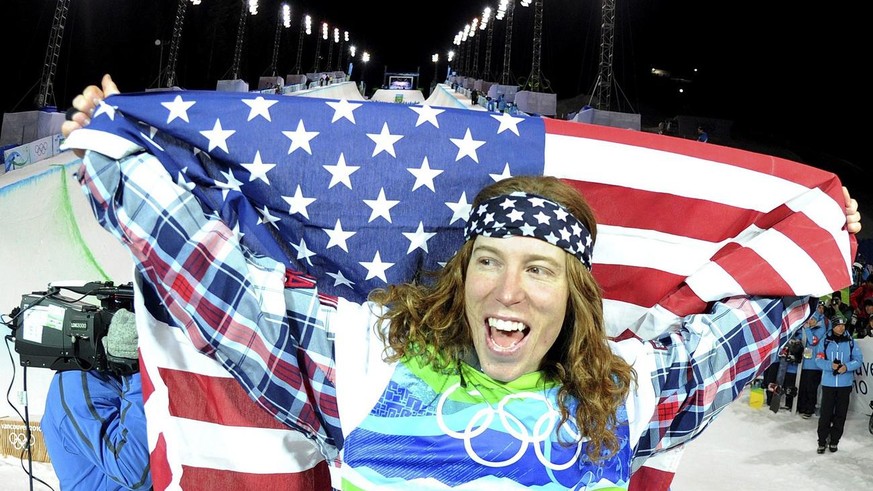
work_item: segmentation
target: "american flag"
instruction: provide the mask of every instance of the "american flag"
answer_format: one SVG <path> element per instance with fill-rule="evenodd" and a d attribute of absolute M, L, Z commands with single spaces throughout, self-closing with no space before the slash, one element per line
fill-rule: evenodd
<path fill-rule="evenodd" d="M 856 243 L 845 231 L 841 184 L 835 175 L 791 161 L 695 141 L 566 121 L 430 106 L 239 93 L 186 91 L 113 96 L 97 109 L 88 128 L 75 132 L 66 145 L 82 148 L 93 147 L 115 159 L 141 148 L 155 154 L 178 183 L 194 191 L 206 213 L 218 213 L 251 249 L 318 277 L 321 291 L 360 302 L 372 288 L 413 279 L 423 270 L 438 268 L 461 245 L 463 225 L 474 196 L 485 184 L 513 175 L 553 175 L 574 184 L 592 205 L 599 221 L 592 271 L 603 288 L 605 313 L 611 336 L 633 333 L 647 340 L 676 325 L 682 316 L 705 310 L 707 302 L 735 295 L 824 295 L 849 285 Z M 319 458 L 253 405 L 220 367 L 185 344 L 159 338 L 174 335 L 170 328 L 140 342 L 149 383 L 146 398 L 156 489 L 179 489 L 184 481 L 248 487 L 267 475 L 292 475 L 314 467 Z M 674 455 L 643 469 L 648 479 L 632 481 L 635 489 L 667 489 L 678 460 Z M 272 439 L 269 448 L 286 448 L 278 458 L 253 458 L 248 438 Z M 295 466 L 280 467 L 283 457 L 295 461 Z"/>

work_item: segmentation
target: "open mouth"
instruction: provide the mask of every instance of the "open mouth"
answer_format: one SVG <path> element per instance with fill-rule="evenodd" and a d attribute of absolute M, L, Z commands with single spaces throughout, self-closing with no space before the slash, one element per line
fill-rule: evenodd
<path fill-rule="evenodd" d="M 492 318 L 488 318 L 487 323 L 489 330 L 489 337 L 492 347 L 497 351 L 511 352 L 526 338 L 531 329 L 521 322 L 515 321 Z"/>

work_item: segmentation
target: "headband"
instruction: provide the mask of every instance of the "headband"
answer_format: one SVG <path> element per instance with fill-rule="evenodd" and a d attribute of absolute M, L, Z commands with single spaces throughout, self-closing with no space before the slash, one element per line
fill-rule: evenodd
<path fill-rule="evenodd" d="M 585 225 L 560 205 L 541 196 L 522 192 L 514 192 L 507 195 L 501 195 L 486 200 L 472 210 L 464 229 L 465 241 L 479 235 L 498 238 L 510 236 L 521 236 L 537 238 L 563 249 L 580 260 L 587 269 L 591 271 L 591 249 L 593 245 L 592 237 Z"/>

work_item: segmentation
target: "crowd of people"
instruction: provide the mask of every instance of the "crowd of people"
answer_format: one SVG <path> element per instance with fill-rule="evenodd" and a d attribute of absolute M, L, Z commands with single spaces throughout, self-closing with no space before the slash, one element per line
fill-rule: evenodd
<path fill-rule="evenodd" d="M 863 353 L 855 341 L 873 335 L 873 264 L 866 263 L 860 255 L 853 265 L 853 283 L 847 290 L 834 292 L 828 297 L 819 299 L 815 312 L 808 318 L 803 326 L 784 347 L 777 360 L 764 372 L 763 385 L 768 387 L 766 398 L 768 406 L 777 395 L 779 386 L 788 388 L 780 407 L 789 411 L 796 409 L 796 413 L 805 419 L 820 415 L 817 430 L 817 453 L 836 452 L 843 432 L 854 384 L 854 372 L 864 364 Z M 783 381 L 777 381 L 777 374 L 782 364 L 787 365 Z M 794 408 L 795 391 L 798 405 Z"/>

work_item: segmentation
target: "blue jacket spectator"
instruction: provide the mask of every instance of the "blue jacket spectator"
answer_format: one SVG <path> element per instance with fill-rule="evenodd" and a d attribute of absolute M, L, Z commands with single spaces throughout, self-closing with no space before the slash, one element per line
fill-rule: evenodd
<path fill-rule="evenodd" d="M 818 441 L 817 453 L 822 454 L 826 447 L 832 452 L 837 452 L 839 441 L 843 433 L 851 392 L 853 390 L 854 374 L 863 364 L 863 354 L 846 330 L 846 318 L 836 316 L 831 319 L 831 330 L 826 337 L 816 355 L 816 365 L 822 369 L 822 396 L 819 422 L 817 431 Z"/>
<path fill-rule="evenodd" d="M 810 418 L 815 412 L 818 401 L 818 389 L 821 381 L 822 371 L 816 364 L 815 354 L 821 345 L 826 334 L 824 311 L 824 305 L 819 303 L 816 310 L 804 325 L 800 335 L 804 342 L 804 350 L 801 365 L 801 373 L 798 394 L 797 412 L 804 418 Z"/>
<path fill-rule="evenodd" d="M 140 373 L 117 375 L 108 371 L 86 370 L 57 371 L 48 390 L 45 413 L 40 421 L 47 450 L 62 490 L 146 490 L 152 487 L 149 460 L 149 452 Z M 120 309 L 114 316 L 105 340 L 109 356 L 128 357 L 136 356 L 136 338 L 133 314 Z M 118 319 L 124 319 L 125 327 L 119 327 Z"/>

